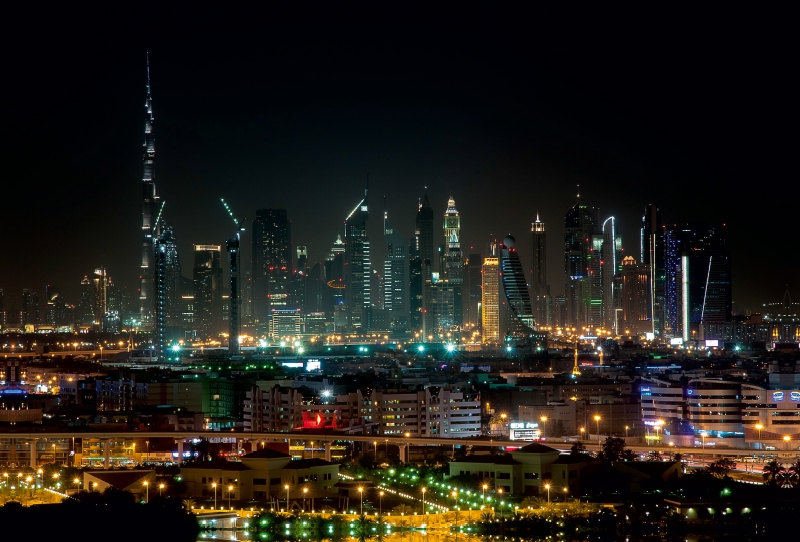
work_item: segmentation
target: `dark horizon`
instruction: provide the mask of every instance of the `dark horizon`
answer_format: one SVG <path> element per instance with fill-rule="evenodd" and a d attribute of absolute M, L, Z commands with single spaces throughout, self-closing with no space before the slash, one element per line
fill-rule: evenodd
<path fill-rule="evenodd" d="M 566 35 L 531 38 L 510 22 L 506 32 L 489 20 L 490 33 L 471 32 L 472 27 L 397 22 L 354 36 L 355 23 L 285 26 L 251 41 L 223 33 L 209 40 L 151 35 L 116 47 L 91 47 L 69 40 L 56 48 L 43 41 L 16 48 L 8 69 L 15 83 L 6 87 L 2 143 L 6 182 L 0 275 L 7 310 L 21 306 L 21 288 L 32 288 L 43 300 L 45 284 L 54 284 L 76 305 L 81 277 L 103 264 L 117 283 L 135 293 L 140 260 L 141 190 L 146 51 L 150 53 L 156 144 L 155 182 L 169 223 L 175 227 L 184 275 L 191 276 L 191 244 L 223 244 L 234 228 L 219 199 L 224 197 L 238 217 L 254 218 L 256 208 L 286 208 L 292 223 L 292 244 L 309 246 L 309 261 L 323 261 L 349 210 L 359 201 L 369 178 L 373 266 L 383 260 L 382 217 L 384 195 L 394 227 L 410 239 L 418 200 L 427 185 L 439 232 L 448 196 L 453 196 L 462 217 L 463 251 L 485 253 L 488 240 L 514 234 L 524 263 L 530 259 L 530 224 L 538 213 L 548 230 L 548 281 L 554 296 L 563 290 L 563 217 L 576 200 L 577 184 L 584 204 L 600 208 L 599 219 L 615 215 L 626 253 L 639 260 L 639 227 L 646 204 L 658 204 L 665 224 L 692 222 L 727 223 L 727 245 L 732 255 L 734 309 L 757 311 L 762 303 L 781 301 L 785 289 L 800 291 L 800 256 L 789 245 L 794 220 L 781 204 L 797 193 L 783 157 L 791 153 L 784 131 L 789 101 L 780 33 L 761 40 L 717 27 L 688 27 L 678 40 L 670 30 L 653 28 L 613 36 L 576 29 Z M 248 250 L 242 266 L 249 270 Z"/>

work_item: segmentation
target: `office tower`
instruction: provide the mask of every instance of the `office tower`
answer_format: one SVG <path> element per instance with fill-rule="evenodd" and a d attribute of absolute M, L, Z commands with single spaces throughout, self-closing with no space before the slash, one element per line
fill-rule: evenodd
<path fill-rule="evenodd" d="M 409 247 L 409 294 L 410 322 L 412 330 L 424 333 L 425 321 L 424 317 L 426 308 L 425 304 L 426 290 L 430 285 L 433 261 L 433 210 L 428 199 L 427 192 L 425 192 L 423 198 L 419 203 L 415 220 L 415 233 Z"/>
<path fill-rule="evenodd" d="M 4 329 L 5 325 L 5 314 L 4 293 L 4 289 L 0 288 L 0 330 Z"/>
<path fill-rule="evenodd" d="M 565 215 L 565 238 L 564 247 L 565 269 L 565 295 L 567 315 L 567 325 L 579 329 L 589 324 L 588 308 L 591 297 L 589 290 L 587 262 L 592 251 L 593 245 L 592 238 L 598 223 L 593 210 L 577 202 Z"/>
<path fill-rule="evenodd" d="M 488 257 L 484 259 L 482 270 L 482 338 L 483 342 L 492 343 L 496 343 L 500 341 L 500 328 L 499 315 L 500 307 L 499 284 L 499 259 L 496 257 Z"/>
<path fill-rule="evenodd" d="M 552 316 L 550 288 L 547 282 L 546 263 L 546 231 L 544 222 L 541 222 L 537 213 L 536 221 L 531 224 L 532 249 L 531 284 L 531 293 L 535 320 L 539 325 L 552 326 Z"/>
<path fill-rule="evenodd" d="M 650 273 L 649 285 L 650 289 L 649 296 L 649 304 L 653 327 L 650 331 L 659 336 L 663 335 L 665 319 L 664 311 L 665 277 L 663 236 L 664 232 L 659 209 L 654 205 L 650 204 L 646 208 L 642 218 L 640 258 L 641 263 L 648 266 Z"/>
<path fill-rule="evenodd" d="M 427 265 L 433 272 L 434 250 L 434 211 L 430 204 L 427 193 L 425 191 L 422 201 L 419 205 L 415 222 L 418 239 L 418 248 L 421 260 L 431 262 Z"/>
<path fill-rule="evenodd" d="M 53 326 L 60 326 L 68 324 L 67 317 L 67 310 L 68 306 L 60 292 L 57 288 L 51 285 L 47 285 L 45 289 L 45 306 L 43 323 Z"/>
<path fill-rule="evenodd" d="M 345 296 L 348 314 L 349 326 L 364 331 L 371 329 L 370 318 L 372 297 L 371 290 L 372 273 L 370 258 L 370 243 L 367 233 L 368 209 L 367 192 L 365 189 L 365 195 L 345 219 Z"/>
<path fill-rule="evenodd" d="M 652 331 L 652 323 L 650 313 L 650 273 L 649 266 L 644 264 L 637 264 L 635 259 L 627 255 L 622 261 L 622 271 L 621 275 L 622 283 L 621 293 L 622 299 L 622 317 L 619 323 L 620 333 L 626 335 L 637 335 Z"/>
<path fill-rule="evenodd" d="M 482 272 L 482 258 L 480 254 L 472 253 L 467 256 L 465 264 L 466 266 L 463 284 L 463 320 L 464 328 L 474 331 L 480 327 L 481 323 Z"/>
<path fill-rule="evenodd" d="M 194 296 L 193 304 L 194 310 L 194 324 L 206 338 L 218 336 L 221 330 L 222 316 L 222 269 L 220 265 L 220 255 L 221 247 L 217 245 L 194 245 L 194 266 L 193 270 Z"/>
<path fill-rule="evenodd" d="M 508 305 L 509 313 L 507 334 L 512 337 L 519 338 L 529 337 L 535 326 L 531 299 L 528 289 L 525 272 L 515 246 L 515 238 L 511 235 L 507 235 L 500 247 L 501 251 L 500 270 L 505 298 Z"/>
<path fill-rule="evenodd" d="M 39 318 L 40 314 L 38 293 L 32 291 L 26 288 L 22 292 L 22 305 L 21 324 L 23 327 L 27 325 L 35 325 L 39 323 Z"/>
<path fill-rule="evenodd" d="M 153 265 L 154 269 L 154 277 L 155 295 L 153 301 L 153 330 L 152 341 L 155 351 L 155 358 L 160 361 L 167 356 L 166 347 L 167 303 L 168 291 L 167 280 L 168 254 L 168 241 L 163 237 L 159 237 L 155 240 Z"/>
<path fill-rule="evenodd" d="M 730 254 L 726 251 L 724 225 L 687 224 L 670 226 L 665 229 L 664 239 L 665 293 L 664 299 L 665 332 L 676 337 L 682 337 L 684 341 L 703 338 L 701 324 L 727 322 L 731 320 L 732 303 Z"/>
<path fill-rule="evenodd" d="M 460 241 L 460 231 L 461 227 L 460 216 L 455 206 L 454 200 L 451 195 L 448 201 L 448 205 L 443 218 L 444 235 L 446 242 L 446 249 L 444 253 L 442 273 L 444 278 L 453 287 L 453 325 L 455 329 L 460 329 L 463 324 L 463 256 Z"/>
<path fill-rule="evenodd" d="M 586 319 L 582 326 L 594 328 L 602 326 L 603 314 L 603 278 L 602 274 L 603 270 L 602 261 L 603 239 L 603 235 L 593 235 L 591 238 L 591 247 L 588 253 L 586 263 L 586 277 L 583 281 L 587 287 L 582 290 L 584 296 L 582 303 L 585 308 Z M 584 330 L 579 328 L 582 333 L 588 334 L 588 329 Z"/>
<path fill-rule="evenodd" d="M 94 283 L 85 275 L 81 282 L 80 291 L 80 299 L 78 311 L 78 324 L 92 324 L 95 322 L 94 309 Z"/>
<path fill-rule="evenodd" d="M 152 326 L 152 315 L 155 292 L 154 285 L 154 271 L 152 263 L 155 248 L 154 241 L 159 235 L 158 221 L 159 199 L 156 194 L 154 174 L 154 161 L 155 157 L 154 138 L 154 118 L 150 82 L 149 53 L 147 59 L 147 74 L 145 107 L 146 113 L 143 164 L 143 195 L 142 232 L 143 236 L 140 284 L 139 292 L 141 325 L 145 330 Z"/>
<path fill-rule="evenodd" d="M 238 229 L 235 236 L 226 240 L 226 248 L 228 256 L 229 270 L 228 317 L 229 328 L 228 331 L 228 354 L 233 355 L 240 354 L 240 348 L 239 337 L 241 333 L 241 296 L 240 273 L 241 263 L 239 230 Z"/>
<path fill-rule="evenodd" d="M 345 303 L 344 260 L 344 256 L 345 246 L 340 234 L 337 234 L 337 238 L 333 245 L 329 254 L 324 263 L 325 297 L 325 311 L 334 316 L 341 311 Z M 341 326 L 334 326 L 338 329 Z"/>
<path fill-rule="evenodd" d="M 297 264 L 295 269 L 305 271 L 307 263 L 308 256 L 307 255 L 307 246 L 302 246 L 298 245 L 296 248 L 297 260 Z"/>
<path fill-rule="evenodd" d="M 165 311 L 164 315 L 167 326 L 180 326 L 182 321 L 181 306 L 181 288 L 182 274 L 176 240 L 173 227 L 166 224 L 161 229 L 159 238 L 162 242 L 159 250 L 163 250 L 164 266 L 164 295 Z"/>
<path fill-rule="evenodd" d="M 291 226 L 285 209 L 261 209 L 256 211 L 256 216 L 252 223 L 253 231 L 252 265 L 253 287 L 253 309 L 256 326 L 265 331 L 273 307 L 286 307 L 289 295 L 290 279 L 292 271 Z"/>
<path fill-rule="evenodd" d="M 602 284 L 602 327 L 610 332 L 616 330 L 615 322 L 616 318 L 616 309 L 614 279 L 617 274 L 618 265 L 617 256 L 615 218 L 612 216 L 605 220 L 602 227 L 603 237 L 601 266 Z"/>
<path fill-rule="evenodd" d="M 388 327 L 394 330 L 407 330 L 409 323 L 408 282 L 408 274 L 407 270 L 409 265 L 407 250 L 404 238 L 396 230 L 388 218 L 388 213 L 384 210 L 384 238 L 387 248 L 387 255 L 384 265 L 384 288 L 383 307 L 386 312 Z"/>
<path fill-rule="evenodd" d="M 431 335 L 435 339 L 449 341 L 457 330 L 454 320 L 455 307 L 454 309 L 456 298 L 454 285 L 445 280 L 439 280 L 439 274 L 434 271 L 432 283 L 428 289 L 430 295 L 429 308 L 425 315 L 427 324 L 425 331 L 430 339 Z"/>
<path fill-rule="evenodd" d="M 105 268 L 101 267 L 94 270 L 95 276 L 93 280 L 94 286 L 94 312 L 96 321 L 100 326 L 100 331 L 106 331 L 106 322 L 108 314 L 108 289 L 109 277 Z"/>

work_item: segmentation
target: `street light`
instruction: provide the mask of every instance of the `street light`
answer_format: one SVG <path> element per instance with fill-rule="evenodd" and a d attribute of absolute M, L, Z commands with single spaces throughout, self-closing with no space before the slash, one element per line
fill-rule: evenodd
<path fill-rule="evenodd" d="M 232 510 L 231 503 L 231 495 L 234 489 L 234 487 L 233 485 L 229 485 L 228 487 L 229 495 L 228 493 L 228 498 L 229 510 Z"/>
<path fill-rule="evenodd" d="M 497 493 L 501 496 L 497 498 L 502 499 L 503 489 L 498 487 L 497 492 Z M 501 518 L 503 517 L 503 509 L 502 504 L 503 504 L 502 500 L 499 500 L 500 504 Z"/>
<path fill-rule="evenodd" d="M 626 438 L 627 440 L 629 427 L 627 424 L 625 427 L 626 434 Z"/>
<path fill-rule="evenodd" d="M 142 484 L 145 486 L 146 492 L 146 503 L 149 503 L 149 483 L 150 482 L 146 481 Z"/>
<path fill-rule="evenodd" d="M 482 499 L 484 502 L 485 504 L 485 492 L 489 485 L 484 483 L 482 486 Z"/>
<path fill-rule="evenodd" d="M 594 419 L 596 423 L 597 429 L 598 445 L 600 440 L 599 437 L 599 421 L 601 420 L 601 416 L 595 414 Z"/>
<path fill-rule="evenodd" d="M 567 499 L 568 489 L 567 485 L 566 487 L 565 485 L 563 489 L 564 493 L 564 501 L 566 504 Z"/>
<path fill-rule="evenodd" d="M 579 429 L 581 436 L 581 440 L 584 440 L 585 438 L 585 431 L 586 431 L 584 427 L 580 427 Z"/>
<path fill-rule="evenodd" d="M 783 439 L 786 444 L 786 448 L 788 452 L 789 441 L 790 442 L 791 440 L 791 436 L 787 435 L 786 434 L 783 438 Z"/>
<path fill-rule="evenodd" d="M 382 498 L 385 492 L 381 490 L 379 493 L 379 516 L 382 516 Z M 424 496 L 425 488 L 422 489 L 423 493 L 423 512 L 424 510 Z"/>
<path fill-rule="evenodd" d="M 759 423 L 755 425 L 755 427 L 759 433 L 758 443 L 759 445 L 759 450 L 761 447 L 761 442 L 760 444 L 761 439 L 762 433 L 761 433 L 764 426 L 761 424 Z"/>
<path fill-rule="evenodd" d="M 548 420 L 547 416 L 541 416 L 540 420 L 543 422 L 544 429 L 542 435 L 542 437 L 546 437 L 546 424 Z"/>
<path fill-rule="evenodd" d="M 360 497 L 360 515 L 364 516 L 363 515 L 363 487 L 359 486 L 358 489 Z M 304 489 L 305 493 L 306 489 Z"/>
<path fill-rule="evenodd" d="M 286 499 L 287 504 L 286 511 L 289 512 L 289 491 L 290 487 L 287 483 L 284 487 L 287 493 L 287 501 Z"/>
<path fill-rule="evenodd" d="M 458 532 L 458 494 L 457 490 L 453 490 L 451 494 L 454 499 L 456 503 L 455 509 L 456 517 L 455 521 L 456 533 Z"/>
<path fill-rule="evenodd" d="M 425 497 L 426 489 L 424 486 L 422 489 L 421 487 L 422 497 L 422 501 L 423 513 L 424 515 L 426 511 L 425 504 Z M 381 492 L 381 496 L 383 493 L 384 492 Z"/>
<path fill-rule="evenodd" d="M 302 508 L 303 512 L 305 512 L 306 496 L 309 488 L 305 487 L 303 489 L 303 504 Z M 362 512 L 363 510 L 363 503 L 362 505 Z"/>
<path fill-rule="evenodd" d="M 214 490 L 214 509 L 218 508 L 217 507 L 217 485 L 216 483 L 212 483 L 212 486 Z"/>
<path fill-rule="evenodd" d="M 550 502 L 550 491 L 551 485 L 548 483 L 546 483 L 545 486 L 544 486 L 547 491 L 547 495 L 548 495 L 547 499 L 548 505 Z"/>
<path fill-rule="evenodd" d="M 162 483 L 160 484 L 159 485 L 159 496 L 163 495 L 162 494 L 162 492 L 165 486 L 166 485 Z"/>

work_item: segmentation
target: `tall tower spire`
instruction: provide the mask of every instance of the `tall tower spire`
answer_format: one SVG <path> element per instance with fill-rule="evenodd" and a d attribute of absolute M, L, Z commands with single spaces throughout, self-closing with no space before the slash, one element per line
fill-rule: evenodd
<path fill-rule="evenodd" d="M 159 235 L 158 217 L 156 212 L 158 208 L 158 198 L 155 191 L 154 174 L 155 149 L 154 140 L 154 120 L 151 91 L 150 76 L 149 53 L 146 54 L 146 86 L 144 143 L 142 189 L 143 187 L 142 228 L 143 239 L 139 299 L 140 297 L 140 308 L 141 328 L 146 329 L 151 327 L 153 323 L 154 302 L 156 295 L 154 278 L 156 270 L 154 265 L 155 245 L 155 240 Z"/>

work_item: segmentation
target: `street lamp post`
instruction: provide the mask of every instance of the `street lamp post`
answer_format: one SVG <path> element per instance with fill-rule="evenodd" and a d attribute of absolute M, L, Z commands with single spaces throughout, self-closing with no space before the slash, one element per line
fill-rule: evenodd
<path fill-rule="evenodd" d="M 566 486 L 565 485 L 563 489 L 564 493 L 564 502 L 566 503 L 567 501 L 568 487 Z"/>
<path fill-rule="evenodd" d="M 232 510 L 231 505 L 231 495 L 233 491 L 234 487 L 233 485 L 229 485 L 228 488 L 228 501 L 229 509 Z"/>
<path fill-rule="evenodd" d="M 384 494 L 383 490 L 382 489 L 379 493 L 379 516 L 382 516 L 382 498 Z M 423 512 L 424 510 L 424 496 L 425 488 L 423 488 Z"/>
<path fill-rule="evenodd" d="M 758 445 L 759 449 L 761 449 L 761 440 L 763 425 L 759 423 L 760 424 L 756 424 L 755 427 L 758 431 L 759 432 Z"/>
<path fill-rule="evenodd" d="M 501 499 L 499 502 L 500 506 L 501 516 L 501 520 L 503 516 L 503 506 L 502 508 L 503 503 Z M 503 489 L 498 487 L 497 492 L 500 496 L 499 498 L 502 499 Z"/>
<path fill-rule="evenodd" d="M 482 486 L 482 500 L 485 505 L 485 492 L 489 485 L 484 483 Z"/>
<path fill-rule="evenodd" d="M 303 489 L 303 504 L 302 509 L 305 514 L 306 497 L 307 497 L 308 488 L 306 487 L 305 487 Z M 363 499 L 362 501 L 362 514 L 363 512 Z"/>
<path fill-rule="evenodd" d="M 596 415 L 595 414 L 594 419 L 596 423 L 597 431 L 598 445 L 600 441 L 599 434 L 599 422 L 601 419 L 602 418 L 598 415 Z"/>
<path fill-rule="evenodd" d="M 422 508 L 423 516 L 426 512 L 425 501 L 425 494 L 427 489 L 424 486 L 422 489 L 421 487 L 422 499 Z"/>
<path fill-rule="evenodd" d="M 547 416 L 541 416 L 540 420 L 543 422 L 543 430 L 542 437 L 546 437 L 546 429 L 547 425 L 546 425 L 548 420 Z"/>
<path fill-rule="evenodd" d="M 289 491 L 290 487 L 287 483 L 284 487 L 287 493 L 287 499 L 286 501 L 287 505 L 286 510 L 288 514 L 289 511 Z"/>
<path fill-rule="evenodd" d="M 547 499 L 548 505 L 550 502 L 550 491 L 551 485 L 548 483 L 544 486 L 547 491 Z"/>
<path fill-rule="evenodd" d="M 358 489 L 360 497 L 360 515 L 364 516 L 363 515 L 363 487 L 359 486 Z"/>
<path fill-rule="evenodd" d="M 150 482 L 146 481 L 142 484 L 145 486 L 146 492 L 146 503 L 149 503 L 149 483 Z"/>
<path fill-rule="evenodd" d="M 628 433 L 629 427 L 627 424 L 625 427 L 626 435 L 626 440 L 628 437 Z"/>
<path fill-rule="evenodd" d="M 165 486 L 166 485 L 162 483 L 160 484 L 159 485 L 159 496 L 162 496 L 162 492 Z"/>
<path fill-rule="evenodd" d="M 216 511 L 217 505 L 217 485 L 216 483 L 212 483 L 212 486 L 214 490 L 214 508 Z"/>
<path fill-rule="evenodd" d="M 585 431 L 586 431 L 584 427 L 580 427 L 579 429 L 581 437 L 581 440 L 585 440 Z"/>
<path fill-rule="evenodd" d="M 787 435 L 786 434 L 783 438 L 783 439 L 786 444 L 786 450 L 788 453 L 789 447 L 789 443 L 791 440 L 791 436 Z"/>

